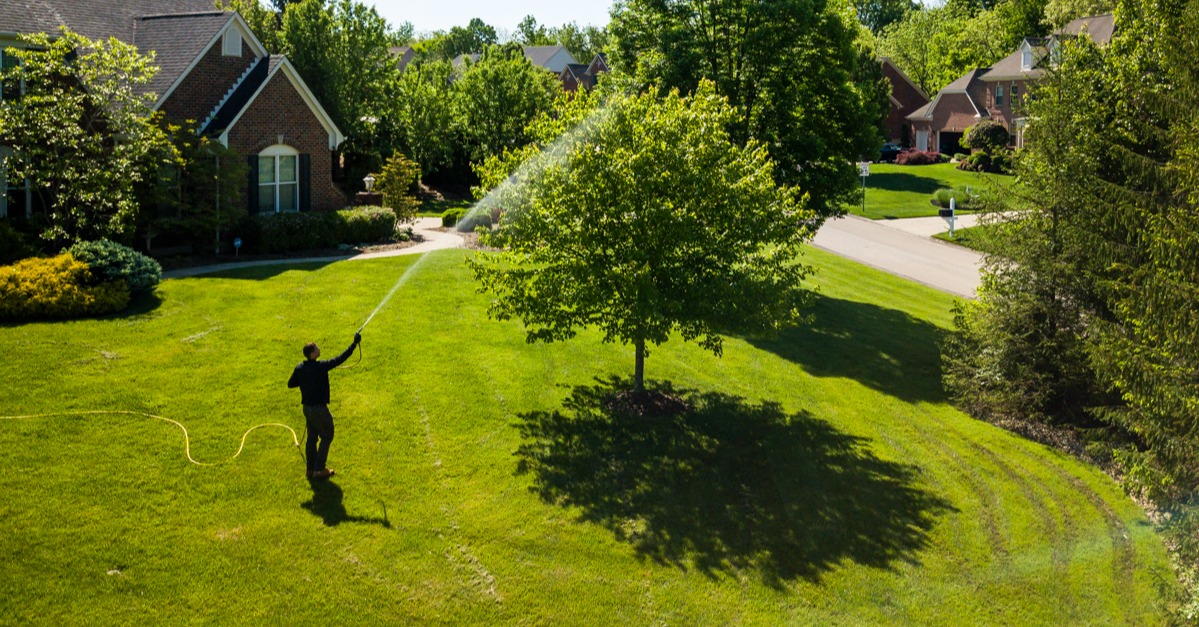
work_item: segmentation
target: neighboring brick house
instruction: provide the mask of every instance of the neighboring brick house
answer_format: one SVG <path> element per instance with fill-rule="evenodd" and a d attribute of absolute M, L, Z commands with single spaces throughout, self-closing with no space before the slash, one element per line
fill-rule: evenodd
<path fill-rule="evenodd" d="M 883 75 L 891 85 L 890 110 L 885 122 L 886 141 L 905 144 L 911 143 L 911 134 L 907 116 L 928 104 L 930 100 L 923 90 L 918 86 L 889 59 L 882 57 L 881 62 Z"/>
<path fill-rule="evenodd" d="M 568 64 L 559 75 L 565 91 L 572 92 L 579 89 L 590 90 L 596 86 L 599 74 L 610 71 L 606 61 L 606 56 L 602 53 L 597 53 L 591 62 L 587 65 L 574 63 Z"/>
<path fill-rule="evenodd" d="M 1101 46 L 1110 42 L 1114 29 L 1114 17 L 1110 14 L 1076 19 L 1048 38 L 1026 38 L 1016 51 L 987 68 L 974 69 L 943 88 L 930 103 L 907 116 L 914 133 L 913 144 L 919 150 L 934 150 L 948 154 L 963 152 L 960 142 L 966 129 L 984 119 L 995 120 L 1008 129 L 1013 147 L 1023 147 L 1023 104 L 1030 85 L 1041 78 L 1054 58 L 1062 40 L 1085 34 Z"/>
<path fill-rule="evenodd" d="M 112 37 L 136 46 L 142 54 L 154 53 L 159 72 L 142 92 L 158 95 L 154 106 L 170 121 L 191 126 L 199 134 L 207 134 L 246 157 L 250 167 L 245 193 L 250 213 L 339 209 L 347 204 L 346 196 L 333 182 L 335 150 L 345 138 L 285 57 L 269 55 L 238 13 L 214 11 L 212 0 L 17 0 L 0 37 L 0 48 L 16 44 L 16 34 L 38 32 L 55 33 L 62 25 L 91 39 Z M 32 190 L 26 189 L 24 199 L 10 193 L 0 215 L 28 215 L 33 208 Z M 12 189 L 3 178 L 0 172 L 0 186 Z"/>

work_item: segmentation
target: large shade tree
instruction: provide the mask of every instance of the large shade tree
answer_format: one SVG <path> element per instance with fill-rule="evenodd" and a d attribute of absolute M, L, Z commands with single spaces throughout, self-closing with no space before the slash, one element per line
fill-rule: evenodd
<path fill-rule="evenodd" d="M 157 70 L 151 57 L 140 55 L 135 47 L 116 40 L 92 40 L 64 29 L 55 36 L 37 34 L 22 37 L 23 47 L 5 49 L 5 56 L 17 59 L 17 64 L 5 64 L 1 77 L 7 96 L 0 101 L 0 145 L 12 149 L 1 164 L 10 180 L 28 179 L 42 197 L 49 217 L 41 237 L 56 244 L 106 238 L 126 241 L 131 234 L 138 212 L 137 188 L 157 174 L 159 165 L 175 157 L 175 151 L 152 109 L 154 94 L 140 94 L 140 87 L 149 82 Z"/>
<path fill-rule="evenodd" d="M 709 80 L 737 111 L 729 120 L 730 139 L 743 145 L 753 138 L 766 146 L 778 168 L 775 176 L 780 182 L 801 187 L 810 197 L 809 206 L 823 217 L 841 212 L 843 203 L 854 200 L 859 192 L 854 160 L 876 153 L 883 140 L 877 113 L 886 108 L 887 96 L 874 90 L 860 91 L 855 83 L 855 64 L 860 60 L 853 47 L 860 27 L 848 2 L 819 0 L 621 0 L 614 9 L 610 27 L 614 41 L 611 52 L 615 66 L 632 75 L 641 87 L 656 86 L 664 93 L 674 88 L 689 94 L 704 80 Z M 873 105 L 871 98 L 884 103 L 883 107 Z"/>
<path fill-rule="evenodd" d="M 504 213 L 499 228 L 489 240 L 503 252 L 478 256 L 470 262 L 483 289 L 495 296 L 490 312 L 496 319 L 520 318 L 525 324 L 529 342 L 568 340 L 582 327 L 598 327 L 605 339 L 635 346 L 635 388 L 644 390 L 644 364 L 650 345 L 660 345 L 676 333 L 720 355 L 723 333 L 765 333 L 797 320 L 809 294 L 802 285 L 810 269 L 798 262 L 799 246 L 812 236 L 814 213 L 805 209 L 798 189 L 779 185 L 767 149 L 755 140 L 742 147 L 727 131 L 736 112 L 709 82 L 702 82 L 692 97 L 614 94 L 596 109 L 589 106 L 598 97 L 580 95 L 537 125 L 539 145 L 489 161 L 482 177 L 485 184 L 498 184 L 481 205 Z"/>

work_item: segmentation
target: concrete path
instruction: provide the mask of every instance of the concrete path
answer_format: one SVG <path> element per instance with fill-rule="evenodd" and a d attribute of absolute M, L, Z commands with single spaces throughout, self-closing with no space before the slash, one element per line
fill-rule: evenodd
<path fill-rule="evenodd" d="M 227 263 L 175 270 L 163 273 L 163 278 L 177 278 L 194 276 L 239 268 L 284 264 L 297 264 L 311 262 L 329 262 L 419 254 L 435 250 L 459 247 L 463 245 L 463 237 L 455 232 L 435 230 L 441 227 L 441 218 L 417 218 L 413 225 L 413 233 L 421 236 L 424 241 L 411 247 L 352 255 L 302 258 L 289 258 Z"/>
<path fill-rule="evenodd" d="M 877 224 L 909 233 L 925 237 L 929 237 L 949 231 L 949 226 L 945 219 L 938 217 L 923 217 L 919 218 L 912 218 L 881 220 L 873 221 Z M 955 230 L 976 226 L 979 222 L 981 214 L 966 214 L 955 217 Z"/>
<path fill-rule="evenodd" d="M 941 222 L 941 227 L 932 233 L 938 233 L 948 229 L 940 218 L 925 218 L 883 221 L 873 221 L 849 215 L 844 217 L 826 221 L 814 238 L 813 243 L 816 247 L 905 278 L 960 296 L 972 298 L 980 282 L 981 255 L 969 249 L 933 239 L 923 234 L 936 226 L 933 220 Z M 958 219 L 957 227 L 963 227 L 964 216 Z"/>

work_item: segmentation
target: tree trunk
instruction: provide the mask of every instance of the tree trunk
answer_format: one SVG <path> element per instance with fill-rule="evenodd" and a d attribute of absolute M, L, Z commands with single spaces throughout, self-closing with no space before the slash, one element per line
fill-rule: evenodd
<path fill-rule="evenodd" d="M 645 340 L 640 338 L 635 341 L 636 352 L 635 355 L 635 376 L 634 374 L 635 391 L 640 393 L 644 391 L 644 372 L 645 350 Z"/>

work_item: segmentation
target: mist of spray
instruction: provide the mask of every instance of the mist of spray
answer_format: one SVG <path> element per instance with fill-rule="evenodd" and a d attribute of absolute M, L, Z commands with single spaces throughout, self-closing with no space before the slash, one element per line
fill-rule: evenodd
<path fill-rule="evenodd" d="M 397 290 L 406 283 L 408 279 L 425 261 L 429 257 L 428 253 L 423 253 L 415 263 L 406 270 L 367 318 L 358 331 L 360 333 L 371 321 L 375 316 L 386 304 Z"/>
<path fill-rule="evenodd" d="M 491 214 L 497 205 L 501 204 L 500 199 L 514 192 L 518 194 L 521 186 L 537 172 L 565 161 L 580 144 L 587 144 L 599 123 L 607 118 L 612 111 L 603 105 L 589 114 L 575 126 L 555 139 L 522 164 L 503 182 L 491 190 L 460 218 L 455 229 L 461 232 L 473 230 L 475 221 L 483 214 Z M 504 210 L 512 209 L 505 206 Z"/>

